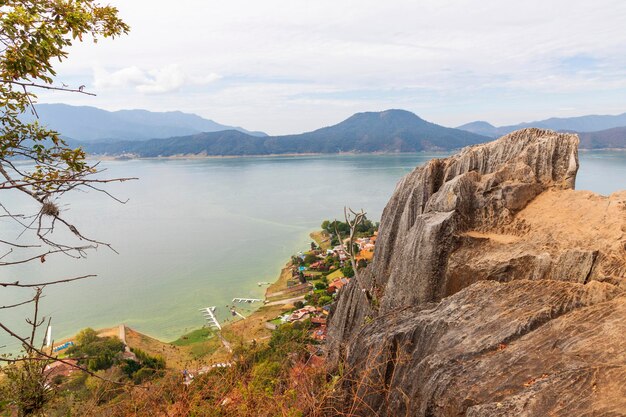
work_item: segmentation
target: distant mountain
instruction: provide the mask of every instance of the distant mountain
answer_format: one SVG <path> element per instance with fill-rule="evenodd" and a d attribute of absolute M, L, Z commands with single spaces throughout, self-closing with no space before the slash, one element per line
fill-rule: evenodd
<path fill-rule="evenodd" d="M 179 155 L 216 155 L 227 156 L 250 155 L 261 155 L 271 153 L 266 150 L 264 143 L 266 138 L 252 136 L 239 131 L 228 130 L 224 131 L 202 133 L 190 136 L 168 138 L 164 139 L 154 139 L 143 141 L 95 142 L 79 144 L 89 154 L 113 156 L 130 155 L 141 157 L 165 157 Z"/>
<path fill-rule="evenodd" d="M 40 118 L 39 122 L 58 132 L 63 136 L 82 142 L 132 140 L 144 140 L 154 138 L 164 138 L 197 134 L 203 132 L 211 132 L 229 130 L 237 130 L 255 136 L 267 136 L 262 132 L 251 132 L 239 127 L 226 126 L 193 114 L 178 112 L 152 112 L 144 110 L 124 110 L 111 112 L 93 107 L 81 106 L 73 106 L 62 104 L 39 104 L 36 108 Z M 32 119 L 33 115 L 25 115 L 25 119 Z"/>
<path fill-rule="evenodd" d="M 590 149 L 607 149 L 611 148 L 616 149 L 626 149 L 626 127 L 618 127 L 596 132 L 579 132 L 580 144 L 581 148 Z"/>
<path fill-rule="evenodd" d="M 567 118 L 551 118 L 539 121 L 522 123 L 515 125 L 495 127 L 486 122 L 473 122 L 458 127 L 458 129 L 491 137 L 498 137 L 519 129 L 530 127 L 544 128 L 558 131 L 579 132 L 592 132 L 626 126 L 626 113 L 618 115 L 591 115 Z"/>
<path fill-rule="evenodd" d="M 487 137 L 460 130 L 443 127 L 426 121 L 410 112 L 402 110 L 389 110 L 380 112 L 357 113 L 339 124 L 302 134 L 281 136 L 256 137 L 236 131 L 205 133 L 188 136 L 159 139 L 137 142 L 126 141 L 111 143 L 84 143 L 85 150 L 91 154 L 110 155 L 132 154 L 142 157 L 152 157 L 194 154 L 211 155 L 257 155 L 303 153 L 378 152 L 410 152 L 454 149 L 486 141 Z"/>
<path fill-rule="evenodd" d="M 458 129 L 489 137 L 496 137 L 503 136 L 499 132 L 498 128 L 485 121 L 477 121 L 469 123 L 456 127 Z"/>
<path fill-rule="evenodd" d="M 276 137 L 276 144 L 280 143 L 288 146 L 293 150 L 302 150 L 318 148 L 317 152 L 329 153 L 336 152 L 412 152 L 430 150 L 446 150 L 459 148 L 484 141 L 485 137 L 455 129 L 443 127 L 423 120 L 413 113 L 403 110 L 389 110 L 381 112 L 371 112 L 357 113 L 339 124 L 302 134 Z"/>

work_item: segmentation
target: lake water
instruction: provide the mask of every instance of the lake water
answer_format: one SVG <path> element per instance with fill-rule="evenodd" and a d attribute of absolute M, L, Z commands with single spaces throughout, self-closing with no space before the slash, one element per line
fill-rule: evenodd
<path fill-rule="evenodd" d="M 369 155 L 278 157 L 224 159 L 111 161 L 104 163 L 108 177 L 140 177 L 137 181 L 107 187 L 121 198 L 131 198 L 127 204 L 121 205 L 97 193 L 77 194 L 63 201 L 63 208 L 84 234 L 113 244 L 119 255 L 101 248 L 84 260 L 71 260 L 64 256 L 48 257 L 47 262 L 1 269 L 0 279 L 34 282 L 92 273 L 98 274 L 98 278 L 47 288 L 42 305 L 44 313 L 53 317 L 54 338 L 58 340 L 88 326 L 96 328 L 109 327 L 122 323 L 163 340 L 173 340 L 186 331 L 205 324 L 198 308 L 216 305 L 220 318 L 227 318 L 225 306 L 234 297 L 263 297 L 264 289 L 257 286 L 257 281 L 274 281 L 291 254 L 307 247 L 310 233 L 325 219 L 341 218 L 344 205 L 366 210 L 372 220 L 378 220 L 398 180 L 417 166 L 438 154 L 403 154 L 399 155 Z M 580 152 L 581 166 L 576 187 L 605 194 L 626 188 L 626 152 Z M 29 291 L 0 289 L 0 306 L 28 298 Z M 27 309 L 0 310 L 0 321 L 7 323 L 23 322 Z M 3 220 L 3 239 L 18 235 L 18 230 Z M 0 340 L 9 349 L 14 345 L 2 334 Z M 16 198 L 10 202 L 21 209 L 25 203 Z"/>

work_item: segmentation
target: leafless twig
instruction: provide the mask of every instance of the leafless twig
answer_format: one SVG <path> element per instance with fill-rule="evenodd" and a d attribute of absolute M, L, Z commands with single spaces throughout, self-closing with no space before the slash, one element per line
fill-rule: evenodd
<path fill-rule="evenodd" d="M 4 83 L 16 85 L 23 87 L 25 89 L 29 87 L 39 88 L 43 89 L 70 92 L 83 94 L 91 96 L 96 96 L 96 94 L 92 93 L 86 91 L 82 88 L 75 89 L 63 87 L 57 87 L 49 85 L 41 84 L 30 82 L 24 82 L 12 80 L 3 80 L 0 82 Z"/>

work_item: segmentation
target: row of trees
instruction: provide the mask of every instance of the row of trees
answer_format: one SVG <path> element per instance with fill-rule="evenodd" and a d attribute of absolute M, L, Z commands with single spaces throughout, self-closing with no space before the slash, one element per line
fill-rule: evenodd
<path fill-rule="evenodd" d="M 350 225 L 348 221 L 344 222 L 336 220 L 331 221 L 327 220 L 324 220 L 321 225 L 322 229 L 330 233 L 335 233 L 335 230 L 338 230 L 341 235 L 345 236 L 349 235 L 350 231 Z M 362 235 L 371 235 L 378 230 L 379 222 L 374 223 L 365 216 L 363 216 L 362 220 L 355 226 L 355 230 L 357 234 Z"/>
<path fill-rule="evenodd" d="M 332 236 L 331 244 L 334 246 L 339 244 L 338 234 L 341 239 L 349 237 L 351 233 L 351 227 L 347 219 L 345 222 L 334 220 L 332 221 L 328 220 L 324 220 L 321 225 L 321 228 Z M 354 225 L 354 237 L 371 236 L 374 232 L 378 230 L 379 224 L 378 222 L 375 223 L 363 216 L 358 223 Z"/>

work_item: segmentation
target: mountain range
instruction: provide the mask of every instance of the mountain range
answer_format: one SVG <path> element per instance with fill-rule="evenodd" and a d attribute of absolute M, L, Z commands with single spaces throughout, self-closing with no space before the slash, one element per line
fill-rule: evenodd
<path fill-rule="evenodd" d="M 519 129 L 530 127 L 534 127 L 548 129 L 565 132 L 596 132 L 626 126 L 626 113 L 618 115 L 590 115 L 567 118 L 552 118 L 531 122 L 527 122 L 514 125 L 496 127 L 485 121 L 477 121 L 465 124 L 456 128 L 485 136 L 493 138 L 499 137 Z"/>
<path fill-rule="evenodd" d="M 154 112 L 143 110 L 122 110 L 112 112 L 89 106 L 74 106 L 63 104 L 38 104 L 36 108 L 39 118 L 39 122 L 51 129 L 60 133 L 63 137 L 82 142 L 132 140 L 141 140 L 179 136 L 192 135 L 197 133 L 230 130 L 237 130 L 253 136 L 267 136 L 262 132 L 254 132 L 238 127 L 223 125 L 212 120 L 206 119 L 194 114 L 184 113 L 179 111 L 165 112 Z M 22 117 L 28 121 L 34 120 L 34 115 L 26 114 Z"/>
<path fill-rule="evenodd" d="M 206 155 L 222 155 L 226 156 L 247 155 L 360 152 L 410 152 L 448 150 L 484 142 L 489 139 L 483 136 L 457 129 L 443 127 L 423 120 L 413 113 L 403 110 L 389 110 L 381 112 L 372 112 L 358 113 L 338 124 L 302 134 L 279 136 L 256 137 L 239 131 L 230 130 L 219 132 L 210 132 L 186 136 L 144 141 L 126 141 L 82 144 L 89 153 L 103 155 L 130 154 L 141 157 L 149 157 L 197 154 Z"/>
<path fill-rule="evenodd" d="M 152 112 L 144 110 L 124 110 L 112 112 L 92 107 L 80 107 L 61 104 L 42 104 L 37 106 L 40 122 L 57 131 L 74 146 L 82 146 L 88 153 L 108 156 L 131 155 L 139 157 L 150 157 L 184 155 L 203 155 L 228 156 L 284 154 L 359 152 L 372 153 L 444 151 L 484 142 L 522 128 L 531 127 L 578 133 L 581 141 L 580 147 L 585 149 L 626 148 L 626 113 L 613 116 L 592 115 L 569 118 L 553 118 L 515 125 L 497 127 L 485 121 L 472 122 L 455 128 L 444 127 L 427 121 L 408 111 L 393 109 L 380 112 L 368 112 L 358 113 L 335 125 L 300 134 L 269 136 L 262 132 L 249 131 L 243 128 L 223 125 L 197 115 L 179 112 Z"/>

